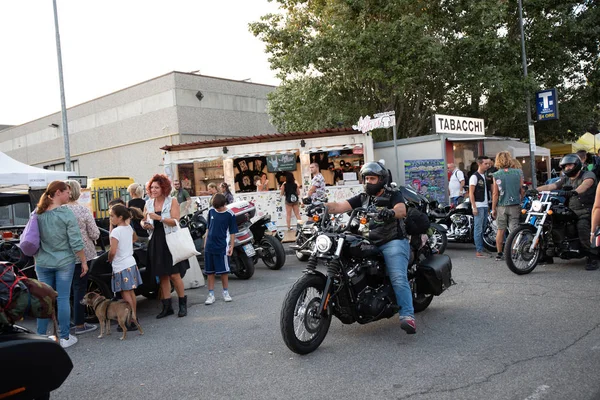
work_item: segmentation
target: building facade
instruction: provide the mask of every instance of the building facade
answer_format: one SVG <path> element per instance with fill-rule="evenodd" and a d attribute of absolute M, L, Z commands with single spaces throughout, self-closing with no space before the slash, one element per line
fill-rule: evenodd
<path fill-rule="evenodd" d="M 144 182 L 155 173 L 163 171 L 163 146 L 227 137 L 248 136 L 276 132 L 276 128 L 270 124 L 267 112 L 267 94 L 276 88 L 271 86 L 204 76 L 188 73 L 173 72 L 67 109 L 71 168 L 78 175 L 93 177 L 119 175 L 132 177 L 139 182 Z M 65 170 L 64 145 L 61 124 L 61 114 L 58 112 L 21 125 L 0 130 L 0 151 L 21 162 L 38 167 L 59 170 Z"/>

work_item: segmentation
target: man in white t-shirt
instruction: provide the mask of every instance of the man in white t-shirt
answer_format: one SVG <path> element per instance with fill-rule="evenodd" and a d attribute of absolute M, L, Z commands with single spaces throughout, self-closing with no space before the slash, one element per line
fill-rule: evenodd
<path fill-rule="evenodd" d="M 476 257 L 481 258 L 489 258 L 483 251 L 483 233 L 485 230 L 489 208 L 488 204 L 489 198 L 489 193 L 486 180 L 485 173 L 491 166 L 491 159 L 486 156 L 479 156 L 477 159 L 478 168 L 469 179 L 469 196 L 472 208 L 474 219 L 474 240 L 476 248 Z"/>
<path fill-rule="evenodd" d="M 449 186 L 448 184 L 450 201 L 454 206 L 458 205 L 464 194 L 464 190 L 465 178 L 464 173 L 453 163 L 448 163 L 448 170 L 451 171 L 451 175 L 449 179 Z"/>

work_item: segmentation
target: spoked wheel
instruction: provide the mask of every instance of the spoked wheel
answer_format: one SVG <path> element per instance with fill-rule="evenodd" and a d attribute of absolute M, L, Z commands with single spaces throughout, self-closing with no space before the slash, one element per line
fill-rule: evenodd
<path fill-rule="evenodd" d="M 307 354 L 317 349 L 324 339 L 328 331 L 331 321 L 331 314 L 328 310 L 324 316 L 318 315 L 318 310 L 322 299 L 326 280 L 324 276 L 305 274 L 295 283 L 285 297 L 280 318 L 281 330 L 284 341 L 289 349 L 298 354 Z"/>
<path fill-rule="evenodd" d="M 536 233 L 535 228 L 530 225 L 522 225 L 509 235 L 505 245 L 505 255 L 507 265 L 512 272 L 519 275 L 527 274 L 533 271 L 540 260 L 541 248 L 539 241 L 534 249 L 530 250 L 532 244 Z"/>
<path fill-rule="evenodd" d="M 263 248 L 263 252 L 262 259 L 265 264 L 269 269 L 276 270 L 281 269 L 285 262 L 286 257 L 284 248 L 281 242 L 273 236 L 265 235 L 261 241 L 261 245 Z"/>
<path fill-rule="evenodd" d="M 488 218 L 487 225 L 486 223 L 486 228 L 483 233 L 483 240 L 484 248 L 492 253 L 497 251 L 496 245 L 497 223 L 495 219 Z"/>

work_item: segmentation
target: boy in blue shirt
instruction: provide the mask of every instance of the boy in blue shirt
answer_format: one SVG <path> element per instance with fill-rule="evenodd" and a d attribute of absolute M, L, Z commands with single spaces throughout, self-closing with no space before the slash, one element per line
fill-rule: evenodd
<path fill-rule="evenodd" d="M 238 231 L 236 221 L 233 212 L 225 207 L 226 203 L 225 195 L 217 194 L 213 197 L 212 204 L 213 208 L 210 209 L 208 215 L 208 232 L 205 239 L 204 248 L 205 272 L 208 278 L 208 284 L 209 294 L 204 305 L 212 305 L 216 300 L 214 295 L 215 275 L 220 275 L 223 289 L 223 298 L 225 302 L 230 302 L 232 299 L 228 292 L 228 274 L 230 270 L 229 266 L 228 257 L 232 255 L 234 243 L 235 235 Z"/>

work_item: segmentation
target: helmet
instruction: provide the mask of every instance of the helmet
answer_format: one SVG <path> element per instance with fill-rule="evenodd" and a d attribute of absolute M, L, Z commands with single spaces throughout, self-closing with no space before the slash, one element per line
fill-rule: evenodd
<path fill-rule="evenodd" d="M 566 154 L 561 160 L 559 164 L 561 168 L 564 172 L 567 177 L 573 177 L 577 175 L 582 168 L 582 163 L 580 158 L 575 154 Z M 574 167 L 567 172 L 563 167 L 569 164 L 574 164 Z"/>
<path fill-rule="evenodd" d="M 364 181 L 366 176 L 375 176 L 379 177 L 378 182 L 375 184 L 364 183 L 366 193 L 373 196 L 380 192 L 383 187 L 388 183 L 389 173 L 385 166 L 378 162 L 370 162 L 365 164 L 364 164 L 360 171 L 360 174 Z"/>

